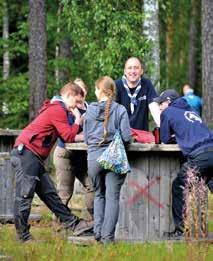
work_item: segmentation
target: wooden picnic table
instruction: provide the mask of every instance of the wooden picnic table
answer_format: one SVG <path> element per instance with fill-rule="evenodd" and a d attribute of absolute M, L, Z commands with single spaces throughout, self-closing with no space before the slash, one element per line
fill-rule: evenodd
<path fill-rule="evenodd" d="M 132 172 L 128 174 L 121 191 L 120 200 L 120 211 L 119 220 L 116 229 L 116 239 L 132 241 L 152 241 L 165 239 L 164 236 L 164 232 L 172 231 L 174 227 L 171 210 L 171 185 L 173 180 L 176 176 L 182 160 L 182 155 L 179 146 L 174 144 L 169 145 L 161 144 L 150 144 L 132 143 L 127 147 L 127 152 Z M 83 143 L 72 143 L 66 144 L 66 149 L 74 151 L 79 149 L 83 153 L 87 153 L 87 145 Z"/>

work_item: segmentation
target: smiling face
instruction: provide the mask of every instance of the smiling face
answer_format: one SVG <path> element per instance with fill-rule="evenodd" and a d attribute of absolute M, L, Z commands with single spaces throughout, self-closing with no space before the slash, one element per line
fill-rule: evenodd
<path fill-rule="evenodd" d="M 124 73 L 127 79 L 128 84 L 130 88 L 133 87 L 131 88 L 135 87 L 138 81 L 143 73 L 143 69 L 141 64 L 139 60 L 137 58 L 133 57 L 127 60 L 125 64 Z"/>

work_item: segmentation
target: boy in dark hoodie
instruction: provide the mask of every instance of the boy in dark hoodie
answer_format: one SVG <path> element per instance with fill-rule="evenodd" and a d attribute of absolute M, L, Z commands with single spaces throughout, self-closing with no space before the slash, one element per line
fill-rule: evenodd
<path fill-rule="evenodd" d="M 118 129 L 124 142 L 128 142 L 131 138 L 131 134 L 128 116 L 125 107 L 113 101 L 113 97 L 115 96 L 115 85 L 113 80 L 109 76 L 105 76 L 96 81 L 96 89 L 95 91 L 98 101 L 90 104 L 87 109 L 85 116 L 83 129 L 85 141 L 88 146 L 88 174 L 91 178 L 95 190 L 94 209 L 94 229 L 95 239 L 105 244 L 106 243 L 114 241 L 115 228 L 118 220 L 119 210 L 119 200 L 121 187 L 124 182 L 126 175 L 121 175 L 102 169 L 98 164 L 96 160 L 110 144 L 116 131 Z"/>
<path fill-rule="evenodd" d="M 186 162 L 182 165 L 180 170 L 172 185 L 172 209 L 175 226 L 175 230 L 169 233 L 169 236 L 177 239 L 182 237 L 183 233 L 184 222 L 183 218 L 184 198 L 183 194 L 186 183 L 186 173 L 189 168 L 196 168 L 200 177 L 205 178 L 211 191 L 212 189 L 211 180 L 213 173 L 213 134 L 202 121 L 199 115 L 194 112 L 185 99 L 179 97 L 178 93 L 174 89 L 169 89 L 160 94 L 161 95 L 154 100 L 159 103 L 161 112 L 160 123 L 160 135 L 163 143 L 170 143 L 172 136 L 174 136 L 182 152 L 186 159 Z"/>

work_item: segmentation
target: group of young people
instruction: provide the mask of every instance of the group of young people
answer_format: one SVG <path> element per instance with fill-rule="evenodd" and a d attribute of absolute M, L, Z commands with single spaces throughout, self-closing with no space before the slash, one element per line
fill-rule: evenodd
<path fill-rule="evenodd" d="M 90 104 L 85 103 L 86 87 L 82 82 L 69 83 L 62 88 L 59 95 L 44 104 L 37 116 L 21 133 L 18 137 L 11 153 L 11 161 L 16 173 L 16 191 L 14 215 L 17 234 L 19 239 L 24 242 L 31 239 L 28 222 L 32 200 L 35 192 L 59 219 L 66 229 L 71 230 L 75 236 L 93 228 L 95 240 L 104 243 L 114 242 L 116 224 L 118 220 L 120 191 L 126 175 L 119 175 L 101 168 L 97 162 L 97 158 L 109 145 L 118 129 L 125 144 L 131 140 L 131 128 L 143 130 L 148 130 L 148 112 L 150 111 L 157 126 L 161 127 L 161 141 L 169 144 L 171 136 L 175 135 L 176 140 L 186 158 L 186 166 L 196 165 L 203 176 L 207 177 L 207 182 L 212 177 L 213 163 L 213 135 L 184 99 L 179 97 L 175 90 L 167 90 L 158 96 L 150 80 L 143 76 L 144 71 L 140 59 L 131 56 L 125 63 L 123 77 L 115 82 L 108 76 L 100 77 L 95 84 L 95 93 L 98 101 Z M 185 183 L 185 168 L 182 168 L 173 184 L 173 216 L 175 224 L 175 230 L 171 235 L 179 236 L 183 231 L 183 207 L 184 203 L 183 190 Z M 87 193 L 89 201 L 87 207 L 91 215 L 91 219 L 86 221 L 78 218 L 68 208 L 68 202 L 72 195 L 75 177 L 79 179 Z M 80 155 L 75 155 L 65 150 L 64 142 L 84 141 L 88 146 L 87 167 L 79 164 Z M 59 178 L 59 197 L 43 163 L 56 141 L 59 137 L 54 154 L 54 161 L 56 168 L 56 173 Z"/>

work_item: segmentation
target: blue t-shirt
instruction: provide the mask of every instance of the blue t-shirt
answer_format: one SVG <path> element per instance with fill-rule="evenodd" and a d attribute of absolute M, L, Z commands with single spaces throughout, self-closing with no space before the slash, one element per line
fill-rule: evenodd
<path fill-rule="evenodd" d="M 75 118 L 73 114 L 67 111 L 68 122 L 71 127 L 74 124 L 75 120 Z M 57 140 L 57 145 L 61 148 L 65 148 L 65 143 L 63 139 L 59 137 Z M 82 115 L 87 111 L 83 109 L 78 109 L 81 115 Z M 78 133 L 79 133 L 83 130 L 81 125 L 80 127 L 79 125 L 79 129 Z M 86 106 L 87 108 L 87 103 Z"/>
<path fill-rule="evenodd" d="M 121 79 L 119 79 L 115 81 L 117 89 L 117 95 L 116 100 L 118 103 L 123 105 L 126 109 L 128 113 L 131 128 L 143 130 L 148 130 L 148 112 L 149 110 L 148 105 L 153 102 L 153 99 L 157 97 L 157 94 L 154 88 L 154 87 L 149 79 L 142 77 L 141 80 L 141 88 L 139 92 L 136 97 L 136 103 L 134 106 L 134 110 L 133 114 L 131 113 L 130 102 L 131 102 L 126 89 L 125 88 Z M 135 88 L 129 88 L 131 93 L 132 95 L 133 93 Z"/>
<path fill-rule="evenodd" d="M 198 96 L 194 95 L 196 94 L 190 93 L 184 96 L 183 97 L 191 107 L 194 111 L 200 115 L 201 115 L 202 101 L 202 99 Z"/>
<path fill-rule="evenodd" d="M 74 115 L 69 112 L 67 112 L 68 121 L 70 126 L 73 125 L 73 124 L 75 120 L 75 119 Z M 64 141 L 60 136 L 57 140 L 57 145 L 61 148 L 65 148 L 65 142 Z"/>

